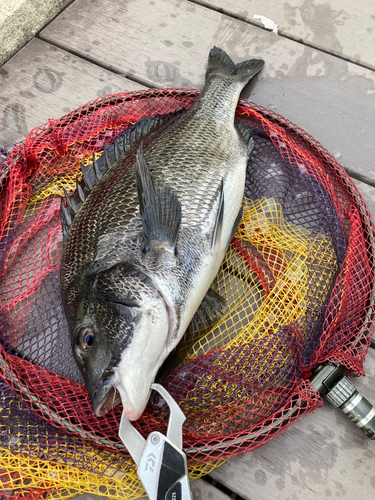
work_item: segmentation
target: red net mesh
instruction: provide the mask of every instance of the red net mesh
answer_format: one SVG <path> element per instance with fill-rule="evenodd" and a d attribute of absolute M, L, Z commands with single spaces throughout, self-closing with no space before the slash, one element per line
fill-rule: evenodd
<path fill-rule="evenodd" d="M 186 361 L 167 378 L 165 386 L 181 406 L 187 417 L 184 433 L 184 441 L 189 463 L 197 475 L 208 471 L 207 464 L 254 449 L 289 426 L 304 413 L 322 405 L 322 399 L 307 380 L 317 365 L 327 360 L 345 365 L 351 375 L 361 374 L 373 328 L 374 272 L 373 224 L 365 204 L 353 183 L 333 157 L 308 134 L 283 118 L 263 108 L 242 100 L 237 109 L 237 118 L 254 131 L 255 149 L 248 166 L 244 206 L 244 217 L 214 286 L 230 302 L 237 304 L 216 332 L 210 332 L 195 345 L 186 338 Z M 74 189 L 76 177 L 81 175 L 80 163 L 89 163 L 93 153 L 100 155 L 104 145 L 132 127 L 142 116 L 173 115 L 190 107 L 200 91 L 181 89 L 164 89 L 113 95 L 93 101 L 58 120 L 52 120 L 31 132 L 23 143 L 3 152 L 0 167 L 0 277 L 1 310 L 0 315 L 0 362 L 2 407 L 10 410 L 0 415 L 3 450 L 37 459 L 51 459 L 101 475 L 101 452 L 113 471 L 125 470 L 119 463 L 128 455 L 117 435 L 121 412 L 119 407 L 100 419 L 93 415 L 89 398 L 71 353 L 68 329 L 61 306 L 58 274 L 62 244 L 59 201 L 64 189 Z M 169 413 L 162 400 L 155 398 L 135 425 L 144 436 L 155 430 L 165 432 Z M 17 473 L 4 471 L 0 477 L 6 498 L 17 498 Z M 41 498 L 41 491 L 56 491 L 54 486 L 37 487 L 34 480 L 28 491 L 24 483 L 21 498 Z M 83 443 L 99 457 L 90 465 L 77 450 Z M 26 431 L 32 426 L 45 441 L 42 448 L 35 434 Z M 20 435 L 16 443 L 10 440 L 15 431 Z M 241 297 L 254 297 L 244 306 Z"/>

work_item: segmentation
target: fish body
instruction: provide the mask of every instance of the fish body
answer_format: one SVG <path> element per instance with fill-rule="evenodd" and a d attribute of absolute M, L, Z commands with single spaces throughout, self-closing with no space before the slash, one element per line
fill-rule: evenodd
<path fill-rule="evenodd" d="M 93 187 L 88 179 L 85 185 L 86 195 L 78 185 L 79 195 L 83 203 L 73 219 L 74 208 L 67 197 L 68 207 L 63 208 L 63 225 L 66 233 L 61 270 L 61 292 L 70 330 L 74 356 L 82 372 L 97 415 L 101 416 L 118 403 L 116 388 L 121 397 L 125 413 L 130 420 L 136 420 L 142 413 L 148 401 L 151 386 L 161 365 L 182 337 L 218 271 L 239 220 L 244 189 L 246 167 L 252 147 L 252 138 L 243 136 L 234 123 L 235 111 L 242 88 L 263 66 L 263 60 L 246 61 L 237 65 L 220 49 L 212 48 L 209 57 L 205 87 L 191 108 L 166 128 L 160 129 L 134 141 L 130 148 L 117 153 L 114 163 Z M 146 120 L 141 127 L 150 127 Z"/>

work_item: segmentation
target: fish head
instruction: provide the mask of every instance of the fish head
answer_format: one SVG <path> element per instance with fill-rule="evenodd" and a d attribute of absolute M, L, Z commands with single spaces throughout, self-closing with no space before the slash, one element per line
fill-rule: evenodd
<path fill-rule="evenodd" d="M 127 266 L 117 266 L 108 271 L 99 273 L 88 285 L 77 316 L 72 343 L 74 356 L 85 380 L 86 386 L 92 400 L 94 413 L 101 417 L 122 401 L 125 414 L 131 420 L 136 420 L 141 416 L 148 401 L 152 384 L 160 365 L 166 356 L 165 352 L 170 330 L 170 321 L 168 308 L 162 296 L 149 278 L 135 268 Z"/>

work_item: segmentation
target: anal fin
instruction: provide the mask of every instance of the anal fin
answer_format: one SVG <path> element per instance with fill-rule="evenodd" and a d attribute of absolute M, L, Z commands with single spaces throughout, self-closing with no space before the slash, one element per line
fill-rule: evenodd
<path fill-rule="evenodd" d="M 206 334 L 209 330 L 213 328 L 224 315 L 226 307 L 226 302 L 224 298 L 212 288 L 210 288 L 202 301 L 193 318 L 185 334 L 186 338 L 186 343 L 191 344 L 196 342 L 201 337 Z"/>

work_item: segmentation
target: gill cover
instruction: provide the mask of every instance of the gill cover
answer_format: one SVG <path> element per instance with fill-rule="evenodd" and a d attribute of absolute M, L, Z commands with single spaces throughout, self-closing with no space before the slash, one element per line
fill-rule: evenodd
<path fill-rule="evenodd" d="M 166 305 L 161 293 L 155 287 L 151 277 L 137 262 L 114 263 L 103 260 L 92 262 L 85 300 L 82 301 L 83 309 L 77 317 L 81 319 L 76 325 L 74 346 L 75 356 L 84 376 L 87 387 L 93 402 L 93 410 L 96 415 L 101 416 L 118 403 L 120 393 L 126 414 L 132 420 L 138 418 L 147 404 L 150 388 L 160 364 L 158 360 L 165 354 L 165 349 L 170 333 L 171 323 Z M 146 263 L 149 259 L 159 262 L 162 269 L 177 265 L 178 260 L 175 256 L 175 250 L 181 219 L 181 207 L 176 195 L 168 186 L 155 185 L 144 159 L 142 144 L 136 157 L 137 175 L 137 186 L 144 239 L 142 251 Z"/>

